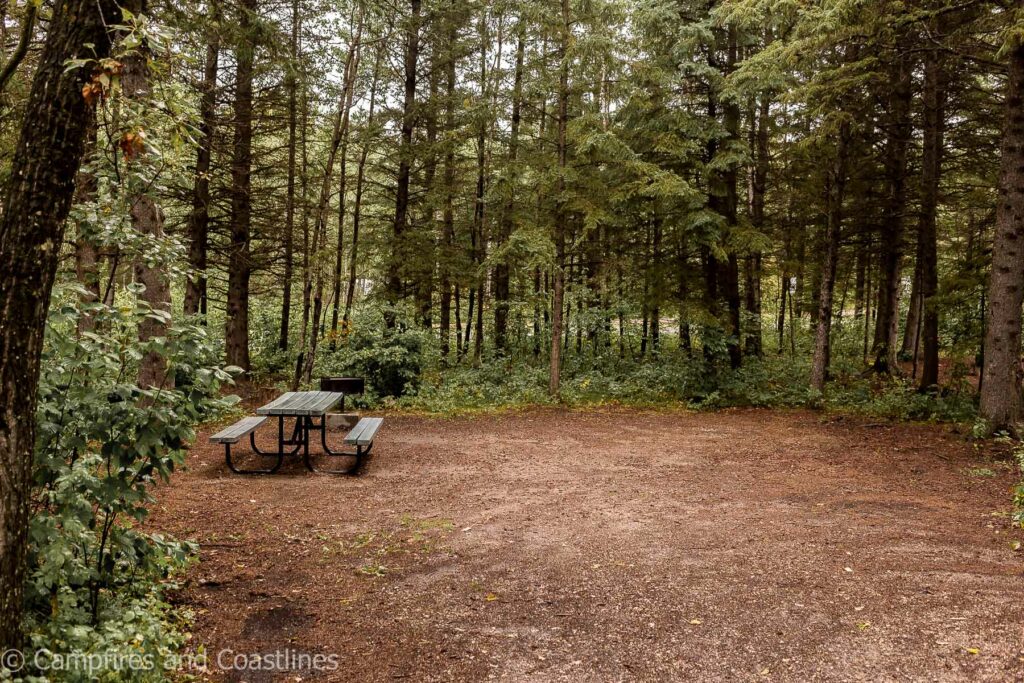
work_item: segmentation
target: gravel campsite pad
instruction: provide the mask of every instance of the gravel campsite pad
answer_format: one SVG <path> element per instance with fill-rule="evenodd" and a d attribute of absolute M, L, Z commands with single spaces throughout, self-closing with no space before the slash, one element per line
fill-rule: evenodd
<path fill-rule="evenodd" d="M 175 600 L 194 611 L 193 644 L 204 644 L 216 680 L 506 680 L 510 681 L 757 680 L 1024 680 L 1024 553 L 1008 516 L 1014 468 L 939 427 L 898 425 L 798 411 L 646 412 L 624 409 L 546 410 L 468 418 L 387 417 L 370 460 L 358 476 L 312 475 L 296 461 L 270 477 L 230 475 L 219 447 L 200 434 L 185 471 L 160 490 L 149 527 L 200 542 L 201 556 Z M 334 655 L 334 667 L 291 670 L 217 669 L 237 654 L 283 651 Z"/>

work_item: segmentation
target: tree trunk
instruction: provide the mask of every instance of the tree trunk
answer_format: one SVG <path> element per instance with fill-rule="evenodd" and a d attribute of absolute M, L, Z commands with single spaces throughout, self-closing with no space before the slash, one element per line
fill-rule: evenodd
<path fill-rule="evenodd" d="M 309 334 L 303 333 L 303 348 L 293 384 L 297 387 L 300 381 L 310 382 L 312 376 L 321 329 L 324 302 L 323 297 L 325 285 L 324 264 L 316 256 L 327 242 L 327 225 L 334 165 L 340 152 L 344 160 L 346 155 L 350 112 L 359 60 L 364 15 L 361 6 L 355 33 L 346 58 L 343 76 L 343 84 L 335 119 L 316 210 L 311 248 L 312 264 L 316 277 L 316 284 L 313 293 L 313 312 Z M 339 224 L 339 231 L 344 228 Z"/>
<path fill-rule="evenodd" d="M 468 352 L 475 309 L 474 309 L 476 289 L 471 287 L 469 290 L 467 306 L 467 319 L 462 344 L 459 350 L 459 355 L 461 356 Z M 475 230 L 471 230 L 471 236 L 473 239 L 471 242 L 471 250 L 475 254 Z"/>
<path fill-rule="evenodd" d="M 353 211 L 352 241 L 350 251 L 348 280 L 343 320 L 344 332 L 348 334 L 355 293 L 357 270 L 357 261 L 362 210 L 362 206 L 366 165 L 373 133 L 374 117 L 378 88 L 380 68 L 384 51 L 378 47 L 376 54 L 372 81 L 370 91 L 370 99 L 362 147 L 357 168 L 356 187 Z"/>
<path fill-rule="evenodd" d="M 210 7 L 213 24 L 210 29 L 206 52 L 203 81 L 201 86 L 199 135 L 191 209 L 187 230 L 189 241 L 189 265 L 195 272 L 186 282 L 183 311 L 187 315 L 200 315 L 205 324 L 208 306 L 207 281 L 207 263 L 210 189 L 209 176 L 212 152 L 212 138 L 216 120 L 216 95 L 220 47 L 219 20 L 219 4 L 213 1 Z"/>
<path fill-rule="evenodd" d="M 139 255 L 134 265 L 135 281 L 145 286 L 139 297 L 154 312 L 164 313 L 165 317 L 159 320 L 151 316 L 145 316 L 140 322 L 138 328 L 139 341 L 145 344 L 152 339 L 166 337 L 171 311 L 171 292 L 165 264 L 160 262 L 150 265 L 144 255 Z M 149 192 L 145 191 L 130 198 L 130 212 L 133 230 L 158 242 L 164 238 L 164 219 L 163 212 Z M 145 46 L 141 46 L 123 60 L 122 83 L 123 92 L 127 98 L 145 100 L 150 93 L 149 49 Z M 168 378 L 166 359 L 161 352 L 150 350 L 140 360 L 137 383 L 141 389 L 162 388 L 169 384 L 173 386 L 173 378 Z M 128 165 L 144 162 L 149 152 L 144 151 L 124 161 Z"/>
<path fill-rule="evenodd" d="M 296 391 L 301 381 L 305 360 L 312 295 L 312 241 L 310 231 L 310 220 L 308 154 L 309 102 L 307 80 L 303 69 L 302 90 L 301 119 L 299 123 L 299 143 L 301 147 L 300 178 L 300 186 L 302 213 L 302 272 L 303 280 L 301 320 L 299 350 L 296 359 L 296 364 L 290 387 L 292 391 Z"/>
<path fill-rule="evenodd" d="M 249 343 L 249 282 L 252 268 L 250 256 L 252 138 L 254 58 L 255 48 L 252 32 L 258 0 L 243 0 L 240 6 L 239 27 L 240 31 L 239 44 L 236 51 L 236 85 L 234 111 L 235 117 L 231 179 L 231 208 L 226 327 L 225 342 L 227 363 L 241 368 L 246 371 L 250 370 Z"/>
<path fill-rule="evenodd" d="M 35 429 L 35 416 L 44 328 L 66 220 L 74 190 L 74 179 L 83 154 L 91 112 L 82 87 L 89 82 L 94 66 L 67 68 L 69 59 L 105 58 L 111 48 L 105 27 L 121 22 L 119 5 L 108 0 L 58 0 L 52 12 L 49 29 L 27 102 L 20 136 L 12 161 L 5 204 L 0 223 L 0 355 L 0 593 L 0 649 L 22 646 L 23 591 Z"/>
<path fill-rule="evenodd" d="M 848 153 L 850 133 L 850 124 L 844 121 L 840 124 L 835 163 L 829 181 L 827 226 L 826 231 L 822 265 L 818 315 L 810 381 L 811 388 L 819 392 L 824 390 L 830 362 L 830 338 L 832 315 L 832 301 L 840 246 L 843 202 L 847 177 Z"/>
<path fill-rule="evenodd" d="M 477 135 L 476 145 L 477 157 L 477 170 L 476 191 L 474 199 L 474 216 L 472 229 L 472 256 L 474 268 L 477 272 L 476 293 L 477 318 L 481 323 L 477 325 L 473 359 L 474 363 L 479 363 L 482 347 L 482 316 L 484 305 L 485 277 L 483 264 L 486 256 L 485 229 L 485 198 L 487 170 L 487 135 L 489 126 L 487 117 L 481 115 Z M 488 100 L 487 48 L 489 39 L 485 8 L 480 19 L 479 33 L 481 38 L 480 59 L 480 94 L 481 102 L 486 104 Z M 470 315 L 470 319 L 467 323 L 466 348 L 468 352 L 469 328 L 474 316 Z M 469 296 L 472 304 L 473 291 Z"/>
<path fill-rule="evenodd" d="M 785 314 L 790 286 L 789 277 L 784 269 L 780 274 L 780 287 L 779 306 L 776 323 L 777 345 L 777 354 L 781 355 L 784 349 L 785 333 Z"/>
<path fill-rule="evenodd" d="M 388 330 L 395 328 L 398 303 L 401 295 L 402 261 L 406 255 L 404 236 L 408 220 L 410 180 L 413 151 L 413 136 L 416 120 L 415 102 L 419 48 L 421 13 L 421 0 L 410 0 L 410 13 L 406 29 L 406 44 L 404 56 L 404 93 L 402 114 L 400 147 L 398 151 L 399 161 L 396 194 L 396 204 L 393 226 L 392 252 L 388 268 L 388 276 L 386 292 L 388 309 L 385 313 L 385 325 Z"/>
<path fill-rule="evenodd" d="M 942 159 L 945 117 L 944 105 L 946 84 L 943 56 L 938 49 L 926 54 L 924 69 L 924 94 L 921 211 L 917 257 L 920 273 L 920 298 L 919 302 L 921 318 L 920 336 L 923 343 L 922 372 L 919 385 L 922 390 L 926 390 L 938 384 L 939 356 L 938 326 L 939 322 L 938 310 L 934 298 L 938 290 L 936 217 L 942 168 Z"/>
<path fill-rule="evenodd" d="M 918 253 L 915 265 L 910 297 L 908 303 L 908 311 L 904 329 L 903 339 L 900 346 L 899 355 L 904 358 L 909 357 L 918 347 L 918 334 L 920 327 L 921 297 L 921 264 L 920 253 Z M 919 251 L 922 237 L 919 228 L 917 238 Z M 922 193 L 926 188 L 922 187 Z M 925 162 L 922 157 L 922 164 Z M 922 215 L 921 220 L 925 220 Z M 922 167 L 922 176 L 924 171 Z"/>
<path fill-rule="evenodd" d="M 562 23 L 559 48 L 560 64 L 557 123 L 557 160 L 558 172 L 556 206 L 554 225 L 556 258 L 553 274 L 551 335 L 549 377 L 549 394 L 558 398 L 560 389 L 562 320 L 564 299 L 565 235 L 567 218 L 564 198 L 565 182 L 565 172 L 567 165 L 567 140 L 566 133 L 568 114 L 569 57 L 568 50 L 570 30 L 569 0 L 561 0 Z"/>
<path fill-rule="evenodd" d="M 650 333 L 650 318 L 652 281 L 651 252 L 652 232 L 650 222 L 645 222 L 644 229 L 644 238 L 642 262 L 643 282 L 641 296 L 641 324 L 640 357 L 645 358 L 648 350 Z"/>
<path fill-rule="evenodd" d="M 689 321 L 687 314 L 687 306 L 689 295 L 688 271 L 689 265 L 689 251 L 686 236 L 683 231 L 679 231 L 679 242 L 677 260 L 678 294 L 679 301 L 678 310 L 679 317 L 678 322 L 678 341 L 679 349 L 688 355 L 692 355 L 692 341 Z"/>
<path fill-rule="evenodd" d="M 650 335 L 652 352 L 656 357 L 660 349 L 660 307 L 663 289 L 662 275 L 663 269 L 661 261 L 662 257 L 662 218 L 656 214 L 652 227 L 652 247 L 651 251 L 652 267 L 652 283 Z"/>
<path fill-rule="evenodd" d="M 321 247 L 326 244 L 328 215 L 332 190 L 333 171 L 340 155 L 339 219 L 332 284 L 332 295 L 335 305 L 332 315 L 332 349 L 334 334 L 337 330 L 338 314 L 337 300 L 340 296 L 343 255 L 343 242 L 347 171 L 347 150 L 349 138 L 350 116 L 360 60 L 364 16 L 361 6 L 352 41 L 349 47 L 344 67 L 342 88 L 335 117 L 317 208 L 314 232 L 314 242 Z M 323 305 L 323 264 L 317 262 L 317 292 L 314 307 Z M 307 381 L 312 372 L 313 352 L 307 355 Z M 314 315 L 314 336 L 318 335 L 319 316 Z M 314 340 L 311 348 L 317 347 Z"/>
<path fill-rule="evenodd" d="M 446 72 L 445 121 L 445 133 L 446 137 L 443 170 L 445 194 L 442 221 L 442 251 L 439 265 L 440 285 L 440 332 L 441 356 L 446 359 L 450 353 L 451 335 L 452 277 L 452 261 L 454 245 L 455 145 L 455 110 L 457 105 L 455 88 L 456 83 L 457 52 L 450 46 L 451 52 L 448 59 Z M 454 23 L 450 26 L 447 36 L 447 45 L 454 46 L 457 35 L 457 30 Z M 458 348 L 458 325 L 456 325 L 456 351 Z"/>
<path fill-rule="evenodd" d="M 288 350 L 290 321 L 292 283 L 294 263 L 294 232 L 297 141 L 297 122 L 298 90 L 297 77 L 299 49 L 298 42 L 300 28 L 299 7 L 299 0 L 293 0 L 292 9 L 290 59 L 287 83 L 288 95 L 288 160 L 286 198 L 286 210 L 284 244 L 285 258 L 280 331 L 278 347 L 281 351 Z"/>
<path fill-rule="evenodd" d="M 985 330 L 983 370 L 984 382 L 980 394 L 980 411 L 992 430 L 1011 429 L 1019 434 L 1022 402 L 1021 367 L 1021 307 L 1024 302 L 1024 44 L 1019 44 L 1010 52 L 1005 107 L 1005 120 L 1001 146 L 1001 166 L 991 269 L 988 290 L 989 308 Z"/>
<path fill-rule="evenodd" d="M 908 56 L 902 55 L 898 60 L 893 78 L 885 154 L 885 168 L 889 193 L 881 238 L 881 271 L 879 275 L 879 292 L 876 310 L 877 320 L 873 349 L 875 357 L 874 370 L 880 373 L 890 373 L 896 368 L 896 342 L 898 338 L 899 302 L 904 214 L 906 210 L 906 188 L 907 154 L 912 131 L 910 117 L 911 81 L 912 65 Z"/>
<path fill-rule="evenodd" d="M 454 322 L 455 334 L 456 352 L 457 356 L 461 358 L 462 351 L 461 342 L 461 311 L 460 288 L 459 281 L 454 282 Z"/>
<path fill-rule="evenodd" d="M 733 251 L 729 256 L 725 266 L 724 281 L 731 331 L 727 344 L 731 368 L 739 368 L 742 362 L 741 341 L 742 334 L 741 317 L 741 302 L 739 288 L 739 272 L 737 255 Z M 725 186 L 725 218 L 730 231 L 734 230 L 738 224 L 738 196 L 737 191 L 738 167 L 737 163 L 730 163 L 722 175 Z M 731 99 L 724 104 L 723 116 L 725 128 L 729 139 L 734 142 L 739 141 L 740 113 L 738 100 Z M 727 61 L 726 72 L 731 73 L 736 68 L 738 45 L 738 31 L 736 25 L 731 23 L 728 27 Z"/>
<path fill-rule="evenodd" d="M 363 13 L 360 5 L 360 14 L 354 39 L 347 58 L 342 100 L 340 107 L 340 163 L 338 229 L 334 270 L 333 274 L 332 311 L 330 346 L 332 350 L 336 347 L 339 321 L 343 256 L 345 210 L 347 198 L 347 151 L 349 139 L 350 116 L 361 57 L 361 36 L 363 28 Z M 331 174 L 333 159 L 332 153 L 327 171 L 328 179 Z M 328 192 L 324 196 L 329 204 L 329 184 L 325 183 Z M 363 168 L 365 164 L 361 155 L 360 164 Z M 375 79 L 377 67 L 375 63 Z"/>
<path fill-rule="evenodd" d="M 424 163 L 422 194 L 426 199 L 423 203 L 421 226 L 418 232 L 416 280 L 416 316 L 421 328 L 430 333 L 433 326 L 433 314 L 434 277 L 437 254 L 436 224 L 434 200 L 438 157 L 437 153 L 438 121 L 437 111 L 439 79 L 437 58 L 432 55 L 429 69 L 428 90 L 428 99 L 426 105 L 425 125 L 427 158 Z"/>
<path fill-rule="evenodd" d="M 868 260 L 868 255 L 866 246 L 865 231 L 862 230 L 861 235 L 856 244 L 855 273 L 854 298 L 854 316 L 855 320 L 860 320 L 864 314 L 866 274 L 866 268 Z"/>
<path fill-rule="evenodd" d="M 495 247 L 499 250 L 506 244 L 512 233 L 514 221 L 515 192 L 518 176 L 516 166 L 518 157 L 519 133 L 521 114 L 525 44 L 525 21 L 520 19 L 517 42 L 512 101 L 511 124 L 508 154 L 508 196 L 506 200 Z M 495 268 L 494 279 L 494 294 L 495 346 L 499 354 L 507 351 L 507 327 L 508 323 L 510 267 L 506 256 L 502 256 Z"/>
<path fill-rule="evenodd" d="M 768 94 L 762 94 L 760 98 L 753 149 L 754 163 L 751 175 L 751 223 L 755 230 L 763 233 L 765 226 L 765 200 L 769 167 L 768 150 L 769 139 L 768 122 L 770 111 L 770 102 Z M 746 354 L 758 356 L 762 355 L 761 286 L 762 254 L 756 251 L 746 259 L 746 309 L 750 317 L 750 328 L 747 334 L 745 348 Z"/>

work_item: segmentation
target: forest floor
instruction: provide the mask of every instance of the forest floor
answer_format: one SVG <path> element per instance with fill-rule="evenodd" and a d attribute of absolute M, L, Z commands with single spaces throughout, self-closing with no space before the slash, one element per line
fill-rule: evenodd
<path fill-rule="evenodd" d="M 372 456 L 359 476 L 312 475 L 294 462 L 272 477 L 233 476 L 223 464 L 222 450 L 200 434 L 184 473 L 159 490 L 150 527 L 201 542 L 201 559 L 175 599 L 195 611 L 194 642 L 205 645 L 217 680 L 371 680 L 757 680 L 786 681 L 833 680 L 1024 680 L 1024 553 L 1012 550 L 1021 537 L 1007 517 L 1014 468 L 940 427 L 892 424 L 802 411 L 647 412 L 618 408 L 581 411 L 550 409 L 447 420 L 409 416 L 387 417 Z M 216 671 L 239 653 L 334 653 L 337 670 Z"/>

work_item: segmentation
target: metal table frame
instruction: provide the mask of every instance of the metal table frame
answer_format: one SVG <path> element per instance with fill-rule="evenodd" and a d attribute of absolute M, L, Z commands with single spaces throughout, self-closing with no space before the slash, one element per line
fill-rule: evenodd
<path fill-rule="evenodd" d="M 277 449 L 273 451 L 262 450 L 255 444 L 255 432 L 249 432 L 251 450 L 258 455 L 278 459 L 270 469 L 238 469 L 232 461 L 229 446 L 226 451 L 226 463 L 231 471 L 240 474 L 273 474 L 280 468 L 286 456 L 294 456 L 301 453 L 307 468 L 310 472 L 351 473 L 358 469 L 364 457 L 369 454 L 372 446 L 356 446 L 355 452 L 339 451 L 330 448 L 326 440 L 327 424 L 326 413 L 343 399 L 344 393 L 315 391 L 311 392 L 288 392 L 256 410 L 256 414 L 277 417 L 278 422 L 277 437 Z M 320 445 L 327 456 L 356 458 L 355 464 L 345 469 L 318 469 L 313 466 L 310 450 L 310 432 L 320 431 Z M 288 416 L 295 419 L 291 433 L 286 439 L 285 420 Z M 314 419 L 319 417 L 319 423 Z"/>

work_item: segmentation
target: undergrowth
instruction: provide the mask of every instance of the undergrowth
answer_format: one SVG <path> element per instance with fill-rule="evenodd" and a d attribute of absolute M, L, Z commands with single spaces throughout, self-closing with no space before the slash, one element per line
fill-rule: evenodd
<path fill-rule="evenodd" d="M 657 353 L 650 351 L 641 355 L 637 338 L 595 349 L 592 344 L 570 345 L 565 350 L 558 399 L 552 398 L 548 391 L 549 371 L 546 358 L 528 348 L 516 348 L 508 356 L 472 358 L 472 351 L 460 355 L 455 348 L 443 362 L 436 336 L 419 329 L 409 328 L 385 337 L 376 332 L 355 333 L 319 350 L 314 376 L 359 376 L 367 379 L 367 393 L 351 401 L 354 408 L 389 409 L 437 415 L 486 412 L 556 404 L 578 407 L 612 404 L 640 407 L 683 407 L 704 410 L 734 407 L 816 407 L 904 421 L 972 422 L 976 416 L 975 394 L 966 371 L 955 373 L 941 390 L 921 393 L 911 377 L 882 377 L 866 372 L 858 335 L 837 333 L 831 368 L 832 375 L 823 396 L 809 390 L 810 338 L 806 331 L 786 344 L 781 354 L 772 347 L 761 356 L 745 356 L 741 368 L 730 369 L 723 342 L 707 354 L 699 348 L 687 351 L 665 342 Z"/>

